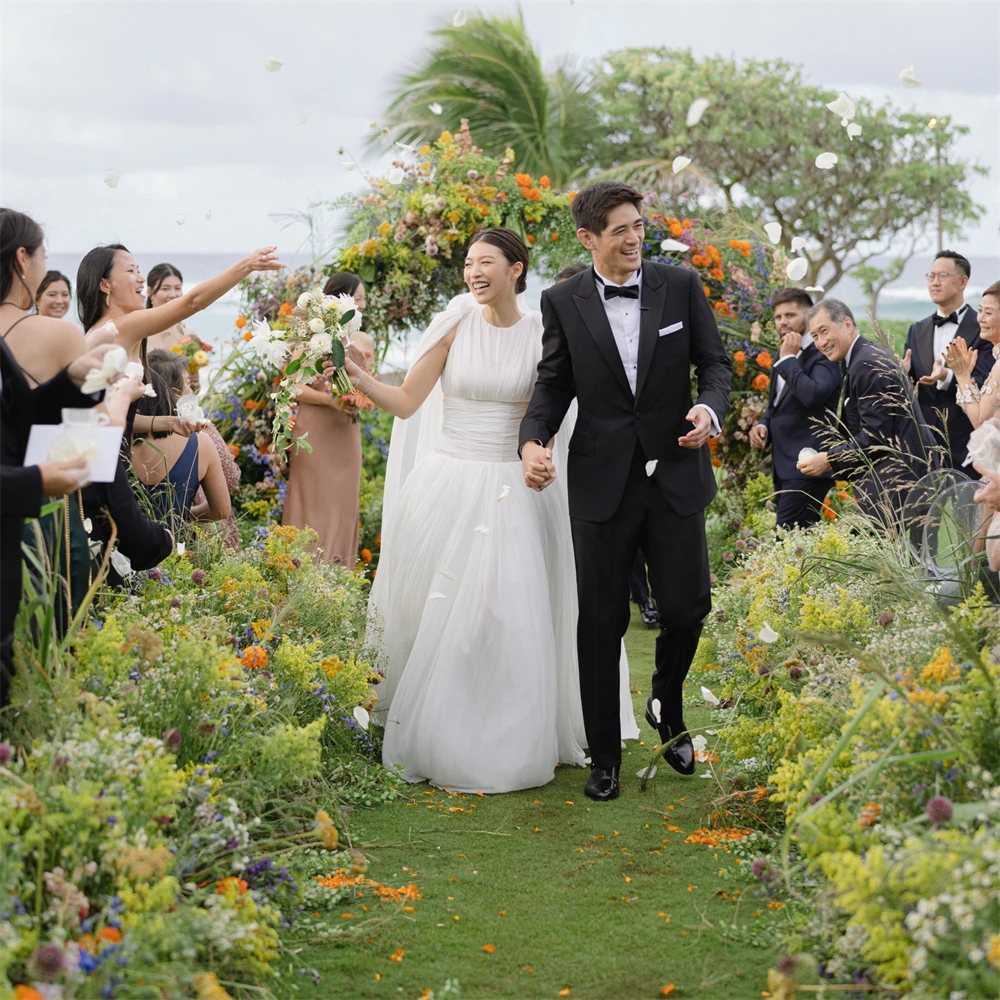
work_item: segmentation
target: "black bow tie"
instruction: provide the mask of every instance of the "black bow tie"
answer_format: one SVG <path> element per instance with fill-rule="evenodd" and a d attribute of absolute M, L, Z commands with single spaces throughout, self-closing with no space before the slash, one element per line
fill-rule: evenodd
<path fill-rule="evenodd" d="M 953 323 L 957 325 L 959 321 L 957 312 L 953 312 L 947 316 L 941 316 L 940 314 L 936 314 L 932 317 L 934 328 L 950 323 Z"/>
<path fill-rule="evenodd" d="M 604 285 L 604 296 L 606 300 L 615 297 L 623 297 L 627 298 L 638 299 L 639 295 L 639 288 L 638 284 L 624 286 L 610 285 Z"/>

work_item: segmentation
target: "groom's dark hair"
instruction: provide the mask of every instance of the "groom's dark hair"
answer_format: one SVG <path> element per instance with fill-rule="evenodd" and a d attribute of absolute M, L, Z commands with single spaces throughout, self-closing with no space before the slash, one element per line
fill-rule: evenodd
<path fill-rule="evenodd" d="M 578 229 L 582 228 L 599 235 L 606 228 L 608 216 L 613 209 L 622 204 L 631 203 L 640 213 L 643 197 L 637 189 L 620 181 L 600 181 L 583 188 L 576 195 L 571 204 L 571 210 L 574 221 Z"/>

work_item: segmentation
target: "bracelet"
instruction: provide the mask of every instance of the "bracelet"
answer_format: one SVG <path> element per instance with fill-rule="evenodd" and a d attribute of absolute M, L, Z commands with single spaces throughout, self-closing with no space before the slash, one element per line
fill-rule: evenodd
<path fill-rule="evenodd" d="M 155 430 L 155 417 L 154 415 L 151 419 L 150 431 L 152 434 Z"/>
<path fill-rule="evenodd" d="M 363 371 L 357 382 L 352 382 L 356 389 L 363 395 L 367 396 L 374 387 L 376 381 L 373 375 L 369 372 Z M 362 389 L 361 386 L 365 375 L 369 375 L 370 383 L 367 389 Z"/>

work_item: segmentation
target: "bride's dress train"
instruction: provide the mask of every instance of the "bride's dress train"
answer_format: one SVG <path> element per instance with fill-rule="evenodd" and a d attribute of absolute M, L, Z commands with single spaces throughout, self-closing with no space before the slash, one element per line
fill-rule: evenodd
<path fill-rule="evenodd" d="M 490 326 L 477 306 L 444 319 L 424 337 L 423 350 L 459 324 L 441 380 L 421 415 L 434 446 L 422 455 L 413 440 L 414 426 L 393 437 L 393 451 L 408 451 L 413 465 L 403 483 L 390 458 L 380 565 L 372 592 L 372 612 L 380 627 L 386 680 L 377 687 L 376 720 L 385 724 L 383 759 L 387 766 L 402 764 L 405 778 L 460 791 L 502 792 L 541 785 L 551 780 L 557 762 L 583 764 L 585 740 L 575 646 L 576 618 L 575 569 L 565 493 L 561 487 L 538 493 L 525 488 L 517 455 L 519 425 L 531 393 L 541 349 L 541 317 L 530 312 L 509 329 Z M 622 692 L 623 738 L 637 738 L 624 658 Z"/>

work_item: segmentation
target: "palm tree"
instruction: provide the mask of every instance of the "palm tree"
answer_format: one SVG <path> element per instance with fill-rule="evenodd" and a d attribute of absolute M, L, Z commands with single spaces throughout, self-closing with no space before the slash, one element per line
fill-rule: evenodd
<path fill-rule="evenodd" d="M 587 146 L 599 136 L 599 125 L 587 87 L 588 75 L 568 59 L 547 74 L 526 32 L 521 12 L 515 17 L 472 16 L 462 27 L 444 26 L 431 33 L 439 42 L 414 71 L 400 78 L 386 113 L 387 135 L 373 135 L 373 142 L 386 149 L 394 141 L 418 143 L 435 137 L 443 127 L 457 129 L 461 119 L 468 119 L 474 141 L 488 153 L 501 155 L 507 146 L 517 151 L 517 169 L 536 175 L 548 174 L 554 186 L 563 186 L 582 173 Z"/>

